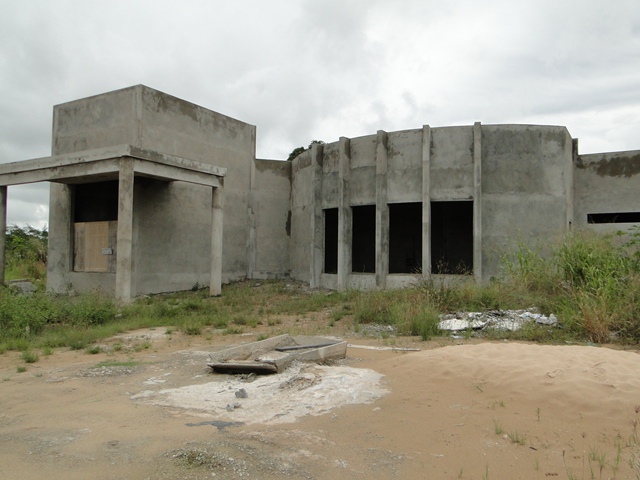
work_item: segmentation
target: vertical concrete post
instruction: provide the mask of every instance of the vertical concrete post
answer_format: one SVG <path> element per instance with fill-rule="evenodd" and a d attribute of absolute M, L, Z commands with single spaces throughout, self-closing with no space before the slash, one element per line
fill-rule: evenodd
<path fill-rule="evenodd" d="M 479 283 L 482 282 L 482 191 L 482 135 L 480 122 L 475 122 L 473 129 L 473 182 L 474 187 L 473 204 L 473 268 L 475 281 Z"/>
<path fill-rule="evenodd" d="M 380 289 L 386 288 L 386 282 L 389 269 L 389 209 L 387 201 L 388 142 L 388 134 L 382 130 L 377 131 L 376 148 L 376 265 L 375 269 L 376 287 Z"/>
<path fill-rule="evenodd" d="M 423 278 L 429 277 L 431 273 L 431 211 L 430 178 L 431 148 L 432 138 L 430 126 L 424 124 L 422 132 L 422 260 L 421 265 Z"/>
<path fill-rule="evenodd" d="M 323 146 L 320 144 L 312 144 L 311 149 L 312 202 L 311 213 L 311 245 L 310 249 L 311 253 L 310 270 L 310 288 L 316 288 L 320 286 L 324 260 L 324 224 L 322 204 L 323 151 Z"/>
<path fill-rule="evenodd" d="M 352 238 L 352 215 L 350 203 L 350 193 L 349 189 L 350 185 L 350 139 L 344 137 L 340 137 L 339 142 L 339 181 L 338 236 L 338 257 L 337 290 L 342 291 L 347 288 L 348 280 L 352 265 L 352 254 L 351 250 Z"/>
<path fill-rule="evenodd" d="M 6 231 L 7 225 L 6 221 L 7 215 L 7 186 L 0 186 L 0 285 L 4 284 L 5 280 L 6 252 Z"/>
<path fill-rule="evenodd" d="M 73 201 L 72 188 L 65 184 L 50 182 L 49 234 L 47 270 L 47 289 L 57 293 L 68 293 L 70 286 L 70 273 L 73 268 L 74 233 L 73 224 Z"/>
<path fill-rule="evenodd" d="M 118 208 L 117 233 L 117 253 L 115 283 L 115 296 L 118 301 L 125 303 L 132 301 L 133 273 L 133 206 L 134 184 L 134 171 L 133 160 L 129 158 L 121 158 L 119 168 Z"/>
<path fill-rule="evenodd" d="M 212 189 L 212 211 L 211 234 L 211 260 L 210 273 L 211 277 L 210 282 L 210 296 L 221 296 L 222 277 L 223 243 L 223 216 L 224 200 L 223 179 L 220 177 L 220 187 Z"/>
<path fill-rule="evenodd" d="M 571 161 L 565 162 L 565 169 L 564 173 L 565 181 L 565 191 L 567 208 L 566 217 L 566 232 L 569 233 L 572 229 L 574 213 L 574 182 L 573 178 L 574 166 L 578 163 L 579 148 L 578 139 L 571 139 L 571 146 L 572 152 L 571 157 Z"/>
<path fill-rule="evenodd" d="M 254 157 L 251 161 L 250 170 L 250 183 L 249 187 L 247 212 L 248 218 L 248 228 L 249 228 L 246 246 L 247 258 L 247 270 L 246 275 L 248 279 L 253 278 L 256 264 L 257 248 L 257 218 L 256 211 L 258 208 L 255 192 L 256 186 L 256 175 L 255 154 Z"/>

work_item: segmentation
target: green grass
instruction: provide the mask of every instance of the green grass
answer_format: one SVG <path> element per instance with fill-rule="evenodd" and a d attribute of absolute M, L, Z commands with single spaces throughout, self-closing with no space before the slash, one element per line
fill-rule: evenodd
<path fill-rule="evenodd" d="M 554 313 L 560 321 L 556 329 L 530 323 L 517 332 L 500 331 L 484 332 L 487 337 L 557 343 L 569 341 L 602 343 L 606 342 L 637 343 L 640 339 L 640 228 L 625 236 L 609 237 L 577 234 L 565 237 L 556 244 L 538 248 L 522 245 L 503 258 L 503 274 L 486 285 L 475 285 L 468 276 L 445 280 L 435 277 L 421 281 L 414 287 L 400 290 L 361 292 L 357 291 L 331 292 L 310 289 L 296 282 L 264 281 L 258 287 L 252 282 L 240 282 L 224 286 L 222 297 L 210 298 L 206 289 L 144 297 L 119 310 L 111 299 L 98 295 L 82 295 L 73 298 L 53 296 L 42 293 L 26 296 L 17 295 L 5 288 L 0 288 L 0 353 L 10 350 L 25 352 L 41 349 L 44 355 L 58 348 L 93 351 L 99 341 L 129 330 L 169 326 L 168 332 L 179 331 L 192 335 L 236 334 L 263 325 L 279 328 L 282 315 L 301 318 L 317 316 L 319 328 L 352 326 L 357 333 L 367 324 L 393 325 L 393 334 L 416 336 L 424 341 L 442 334 L 437 327 L 440 314 L 465 310 L 474 311 L 536 307 L 544 314 Z"/>

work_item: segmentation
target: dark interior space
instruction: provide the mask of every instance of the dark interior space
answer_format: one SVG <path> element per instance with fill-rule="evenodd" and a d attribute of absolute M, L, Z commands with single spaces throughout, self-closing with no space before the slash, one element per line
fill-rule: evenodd
<path fill-rule="evenodd" d="M 587 214 L 587 220 L 589 224 L 597 224 L 620 223 L 640 223 L 640 212 L 617 212 L 615 213 L 597 213 Z"/>
<path fill-rule="evenodd" d="M 338 209 L 335 208 L 323 210 L 324 218 L 324 273 L 333 274 L 337 274 L 338 264 Z"/>
<path fill-rule="evenodd" d="M 422 255 L 422 203 L 398 203 L 400 204 L 389 204 L 389 273 L 420 273 L 421 269 Z"/>
<path fill-rule="evenodd" d="M 473 270 L 473 201 L 444 201 L 431 203 L 431 268 L 433 274 L 471 274 Z"/>
<path fill-rule="evenodd" d="M 74 222 L 85 222 L 116 221 L 118 214 L 118 180 L 74 185 Z"/>
<path fill-rule="evenodd" d="M 376 255 L 375 248 L 376 224 L 376 207 L 374 205 L 352 207 L 352 272 L 357 273 L 375 273 L 375 259 Z"/>

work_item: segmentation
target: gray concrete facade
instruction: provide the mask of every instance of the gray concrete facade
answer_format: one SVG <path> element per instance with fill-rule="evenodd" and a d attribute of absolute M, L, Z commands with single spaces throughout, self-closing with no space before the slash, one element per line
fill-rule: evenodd
<path fill-rule="evenodd" d="M 501 273 L 500 257 L 519 244 L 538 246 L 579 227 L 608 232 L 640 225 L 640 151 L 579 155 L 577 142 L 563 126 L 519 125 L 481 125 L 421 128 L 346 138 L 326 144 L 314 144 L 291 162 L 255 159 L 256 127 L 144 86 L 140 85 L 54 106 L 52 157 L 0 165 L 0 227 L 6 227 L 7 186 L 38 181 L 51 181 L 47 288 L 54 292 L 103 290 L 126 302 L 141 294 L 183 290 L 208 285 L 211 295 L 220 295 L 222 283 L 245 278 L 292 278 L 330 289 L 373 289 L 400 288 L 425 277 L 444 278 L 452 276 L 485 282 Z M 4 238 L 0 242 L 0 275 L 4 275 Z"/>

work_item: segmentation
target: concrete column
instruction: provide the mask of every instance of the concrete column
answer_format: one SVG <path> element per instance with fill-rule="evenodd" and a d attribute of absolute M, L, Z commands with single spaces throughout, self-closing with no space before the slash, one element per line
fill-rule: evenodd
<path fill-rule="evenodd" d="M 248 279 L 253 278 L 256 264 L 257 248 L 257 218 L 256 211 L 258 208 L 255 192 L 256 186 L 256 175 L 255 154 L 253 159 L 251 160 L 250 173 L 250 181 L 248 197 L 248 225 L 249 229 L 246 246 L 247 258 L 247 270 L 246 275 Z"/>
<path fill-rule="evenodd" d="M 47 271 L 47 289 L 56 293 L 67 293 L 72 286 L 70 280 L 70 273 L 73 269 L 74 232 L 73 227 L 73 189 L 67 185 L 51 182 L 50 186 L 49 233 Z"/>
<path fill-rule="evenodd" d="M 376 270 L 376 284 L 377 288 L 382 289 L 386 288 L 386 282 L 389 269 L 389 210 L 387 196 L 388 145 L 388 134 L 380 129 L 377 133 L 376 148 Z"/>
<path fill-rule="evenodd" d="M 481 180 L 482 168 L 482 141 L 481 122 L 475 122 L 473 129 L 473 160 L 474 164 L 473 173 L 474 190 L 473 209 L 473 263 L 474 277 L 477 283 L 482 282 L 482 186 Z"/>
<path fill-rule="evenodd" d="M 338 220 L 338 261 L 337 288 L 341 291 L 347 288 L 348 277 L 351 272 L 352 264 L 352 254 L 351 250 L 352 238 L 352 214 L 350 204 L 350 195 L 349 186 L 350 180 L 350 139 L 344 137 L 340 137 L 339 142 L 339 197 Z"/>
<path fill-rule="evenodd" d="M 312 144 L 311 152 L 312 197 L 311 220 L 311 238 L 310 281 L 310 288 L 316 288 L 320 286 L 324 260 L 324 222 L 322 204 L 323 151 L 323 145 L 319 144 Z"/>
<path fill-rule="evenodd" d="M 223 244 L 223 214 L 224 202 L 223 179 L 220 180 L 221 187 L 212 189 L 212 204 L 211 241 L 210 296 L 221 296 L 222 276 Z"/>
<path fill-rule="evenodd" d="M 579 148 L 578 139 L 571 139 L 571 145 L 572 153 L 570 162 L 565 162 L 565 169 L 564 173 L 565 183 L 566 206 L 567 210 L 566 215 L 566 232 L 569 233 L 572 229 L 574 218 L 574 179 L 573 181 L 574 167 L 578 162 Z"/>
<path fill-rule="evenodd" d="M 134 175 L 133 160 L 129 158 L 121 158 L 119 169 L 118 212 L 117 237 L 117 256 L 115 282 L 115 296 L 118 301 L 125 303 L 132 301 L 133 273 L 133 206 L 134 184 Z"/>
<path fill-rule="evenodd" d="M 421 265 L 423 278 L 429 277 L 431 273 L 431 211 L 430 204 L 431 200 L 430 191 L 430 174 L 431 152 L 431 143 L 432 137 L 429 125 L 424 125 L 422 133 L 422 261 Z"/>
<path fill-rule="evenodd" d="M 6 221 L 7 213 L 7 186 L 0 186 L 0 285 L 4 284 L 5 280 L 6 254 L 6 231 L 7 225 Z"/>

